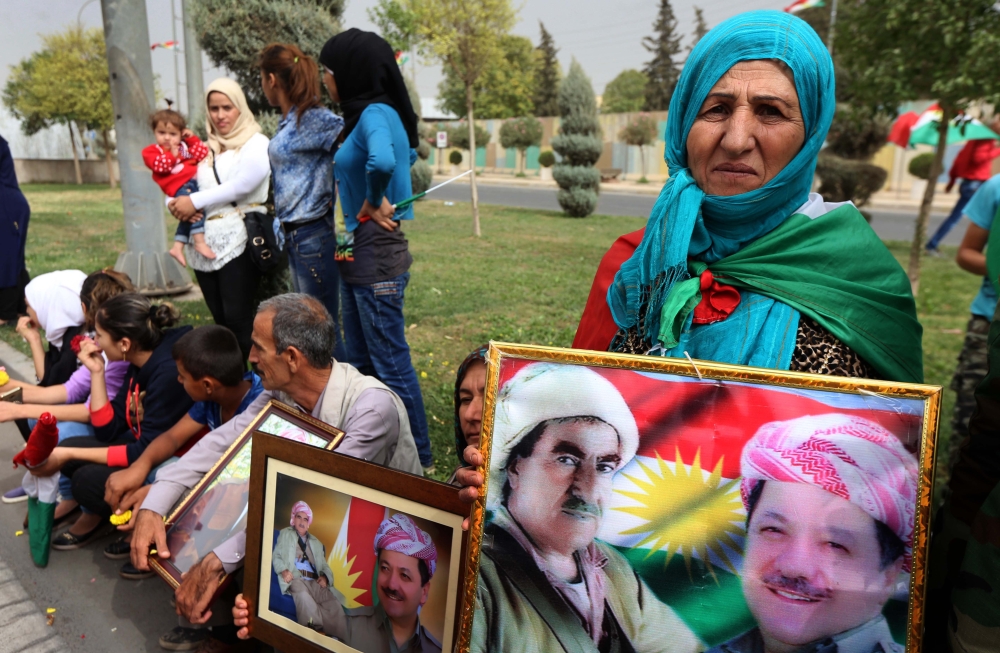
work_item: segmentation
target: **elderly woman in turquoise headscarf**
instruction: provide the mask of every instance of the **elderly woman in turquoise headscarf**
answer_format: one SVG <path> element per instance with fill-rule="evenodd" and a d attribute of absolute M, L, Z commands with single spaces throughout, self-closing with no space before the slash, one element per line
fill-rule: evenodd
<path fill-rule="evenodd" d="M 665 137 L 665 158 L 671 172 L 644 230 L 621 237 L 603 259 L 574 342 L 580 348 L 697 359 L 786 370 L 913 382 L 923 381 L 921 334 L 908 278 L 852 203 L 831 204 L 810 191 L 817 159 L 835 111 L 834 68 L 825 46 L 807 23 L 791 15 L 774 11 L 753 11 L 733 17 L 713 29 L 698 43 L 685 65 L 671 101 Z"/>

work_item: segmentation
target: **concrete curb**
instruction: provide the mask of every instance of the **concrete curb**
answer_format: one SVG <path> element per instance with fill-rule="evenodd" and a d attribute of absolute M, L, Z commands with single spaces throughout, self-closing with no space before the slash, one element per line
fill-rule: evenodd
<path fill-rule="evenodd" d="M 0 614 L 0 651 L 32 653 L 45 653 L 70 650 L 65 641 L 61 638 L 53 627 L 48 626 L 41 610 L 31 599 L 10 568 L 0 558 L 0 602 L 4 607 Z"/>
<path fill-rule="evenodd" d="M 4 366 L 11 377 L 17 380 L 27 382 L 35 382 L 35 371 L 33 363 L 29 358 L 5 342 L 0 341 L 0 366 Z"/>

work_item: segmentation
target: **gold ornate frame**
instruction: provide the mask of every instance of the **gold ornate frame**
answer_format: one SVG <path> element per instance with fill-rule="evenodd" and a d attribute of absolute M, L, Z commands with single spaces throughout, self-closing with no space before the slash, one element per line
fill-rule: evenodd
<path fill-rule="evenodd" d="M 197 500 L 216 477 L 246 444 L 250 442 L 253 434 L 270 416 L 276 415 L 318 437 L 327 440 L 325 450 L 333 450 L 339 445 L 344 436 L 344 432 L 278 400 L 271 399 L 213 466 L 182 500 L 180 500 L 165 520 L 165 527 L 168 532 L 178 520 Z M 148 560 L 150 567 L 174 589 L 179 587 L 181 580 L 181 572 L 172 564 L 173 558 L 164 560 L 153 554 L 149 554 Z M 228 582 L 228 573 L 220 579 L 219 587 Z"/>
<path fill-rule="evenodd" d="M 521 345 L 491 341 L 487 355 L 487 374 L 480 446 L 485 461 L 478 471 L 484 476 L 484 485 L 470 515 L 468 564 L 457 651 L 464 653 L 469 651 L 478 579 L 478 572 L 485 518 L 493 424 L 497 399 L 501 360 L 518 359 L 671 374 L 705 380 L 746 382 L 769 386 L 831 391 L 840 393 L 877 395 L 893 398 L 923 400 L 925 405 L 920 442 L 918 492 L 909 602 L 907 613 L 907 638 L 906 653 L 922 653 L 922 637 L 927 584 L 927 564 L 937 436 L 942 390 L 940 386 L 828 376 L 724 364 L 704 361 Z"/>

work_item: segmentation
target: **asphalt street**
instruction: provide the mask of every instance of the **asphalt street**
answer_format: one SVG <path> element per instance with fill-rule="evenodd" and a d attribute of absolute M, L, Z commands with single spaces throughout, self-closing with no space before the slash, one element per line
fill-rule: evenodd
<path fill-rule="evenodd" d="M 560 211 L 555 191 L 550 189 L 494 184 L 478 183 L 479 199 L 484 204 L 502 205 L 520 208 Z M 610 191 L 606 189 L 601 193 L 596 213 L 617 216 L 648 217 L 656 198 L 654 195 Z M 872 216 L 872 227 L 883 240 L 912 241 L 916 210 L 902 210 L 866 209 Z M 437 200 L 469 202 L 469 185 L 455 183 L 435 191 L 430 197 Z M 951 231 L 944 241 L 945 245 L 959 245 L 968 222 L 964 219 Z M 947 217 L 943 213 L 931 215 L 929 234 Z"/>

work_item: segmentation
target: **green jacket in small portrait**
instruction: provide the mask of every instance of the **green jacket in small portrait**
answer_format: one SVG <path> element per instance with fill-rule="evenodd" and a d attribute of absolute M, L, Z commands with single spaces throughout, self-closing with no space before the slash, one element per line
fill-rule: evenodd
<path fill-rule="evenodd" d="M 278 576 L 279 585 L 283 594 L 287 594 L 289 584 L 284 581 L 281 572 L 286 570 L 292 573 L 293 578 L 303 578 L 296 566 L 296 561 L 299 551 L 298 535 L 293 527 L 289 526 L 281 530 L 272 553 L 272 565 Z M 309 561 L 320 575 L 325 576 L 329 587 L 333 587 L 333 573 L 328 564 L 324 544 L 309 532 L 306 533 L 307 547 L 306 554 Z"/>
<path fill-rule="evenodd" d="M 697 653 L 706 647 L 671 608 L 657 598 L 624 557 L 612 547 L 600 541 L 593 543 L 606 558 L 604 629 L 609 635 L 602 640 L 602 648 L 591 638 L 577 614 L 550 583 L 525 549 L 503 528 L 491 523 L 485 530 L 484 540 L 491 543 L 482 549 L 470 651 L 474 653 L 498 652 L 509 653 L 600 653 Z"/>

